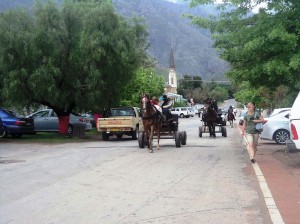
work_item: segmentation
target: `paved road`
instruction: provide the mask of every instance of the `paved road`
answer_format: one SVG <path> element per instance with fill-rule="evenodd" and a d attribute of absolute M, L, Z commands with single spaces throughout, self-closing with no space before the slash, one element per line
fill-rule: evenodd
<path fill-rule="evenodd" d="M 49 223 L 96 224 L 143 224 L 147 223 L 168 224 L 228 223 L 235 224 L 269 224 L 271 220 L 249 158 L 245 150 L 241 147 L 236 128 L 227 128 L 228 138 L 223 138 L 219 132 L 216 139 L 210 139 L 205 133 L 202 138 L 198 138 L 199 117 L 180 119 L 180 130 L 187 132 L 187 145 L 177 149 L 173 140 L 165 139 L 161 141 L 161 150 L 149 153 L 144 149 L 138 149 L 138 142 L 130 139 L 70 144 L 0 144 L 0 160 L 12 162 L 0 165 L 0 223 L 31 224 Z"/>

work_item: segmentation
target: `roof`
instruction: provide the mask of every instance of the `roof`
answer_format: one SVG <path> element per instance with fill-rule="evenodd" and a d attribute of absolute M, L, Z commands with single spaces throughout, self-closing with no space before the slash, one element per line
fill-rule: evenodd
<path fill-rule="evenodd" d="M 175 71 L 175 65 L 173 53 L 173 49 L 171 48 L 170 56 L 169 67 L 170 68 L 174 69 Z"/>

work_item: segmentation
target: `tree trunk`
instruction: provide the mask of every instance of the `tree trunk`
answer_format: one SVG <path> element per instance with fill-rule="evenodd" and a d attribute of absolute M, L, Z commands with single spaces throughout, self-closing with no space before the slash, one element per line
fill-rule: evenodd
<path fill-rule="evenodd" d="M 59 132 L 60 134 L 64 134 L 64 135 L 68 134 L 69 120 L 69 116 L 58 116 L 59 124 Z"/>

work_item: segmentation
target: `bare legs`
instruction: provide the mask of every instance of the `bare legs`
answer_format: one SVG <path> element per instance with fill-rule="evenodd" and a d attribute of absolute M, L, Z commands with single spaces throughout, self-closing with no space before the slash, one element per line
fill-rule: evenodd
<path fill-rule="evenodd" d="M 247 143 L 248 143 L 247 147 L 249 154 L 251 162 L 254 163 L 255 161 L 255 156 L 257 151 L 257 147 L 259 135 L 257 134 L 246 134 Z"/>

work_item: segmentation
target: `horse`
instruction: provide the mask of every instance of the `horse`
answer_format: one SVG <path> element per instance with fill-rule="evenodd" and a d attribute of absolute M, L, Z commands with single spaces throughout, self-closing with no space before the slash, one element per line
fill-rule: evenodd
<path fill-rule="evenodd" d="M 160 137 L 160 132 L 162 125 L 162 118 L 161 113 L 157 110 L 155 106 L 151 105 L 150 99 L 149 95 L 145 94 L 142 99 L 142 108 L 143 114 L 142 119 L 144 128 L 144 132 L 146 135 L 148 149 L 150 153 L 153 153 L 153 139 L 155 131 L 157 134 L 158 143 L 157 148 L 159 151 L 160 147 L 159 143 Z"/>
<path fill-rule="evenodd" d="M 203 115 L 202 119 L 204 123 L 205 122 L 209 129 L 210 137 L 211 137 L 215 138 L 216 136 L 215 131 L 215 127 L 216 121 L 218 117 L 218 115 L 216 109 L 214 109 L 218 106 L 211 100 L 207 100 L 207 106 L 203 114 Z"/>
<path fill-rule="evenodd" d="M 229 109 L 228 111 L 227 120 L 229 121 L 231 129 L 232 127 L 233 129 L 233 120 L 235 120 L 235 116 L 232 109 Z"/>

